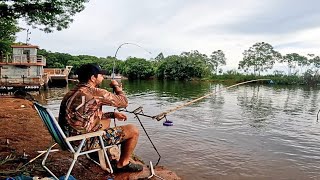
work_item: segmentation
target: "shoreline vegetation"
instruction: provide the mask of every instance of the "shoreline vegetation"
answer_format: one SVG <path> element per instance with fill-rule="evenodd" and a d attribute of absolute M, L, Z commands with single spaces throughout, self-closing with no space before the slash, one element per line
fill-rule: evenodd
<path fill-rule="evenodd" d="M 257 79 L 271 79 L 275 85 L 301 85 L 314 86 L 320 84 L 320 73 L 318 69 L 320 66 L 320 57 L 313 54 L 308 54 L 308 57 L 303 56 L 296 53 L 292 53 L 284 55 L 274 50 L 270 44 L 263 42 L 255 44 L 243 53 L 243 59 L 239 61 L 238 68 L 226 71 L 221 68 L 227 64 L 227 60 L 222 50 L 215 51 L 209 56 L 203 54 L 196 50 L 188 52 L 183 52 L 179 55 L 173 55 L 165 57 L 162 52 L 154 58 L 148 59 L 133 57 L 129 57 L 123 61 L 110 56 L 106 57 L 98 57 L 87 55 L 71 55 L 66 53 L 52 52 L 41 49 L 38 50 L 38 54 L 47 57 L 47 68 L 63 68 L 68 65 L 73 67 L 70 75 L 73 76 L 75 69 L 86 63 L 94 63 L 99 65 L 110 74 L 114 71 L 115 74 L 120 74 L 124 77 L 130 80 L 145 79 L 172 80 L 180 80 L 184 81 L 195 80 L 200 80 L 217 82 L 222 83 L 237 83 Z M 275 64 L 281 64 L 287 68 L 282 71 L 274 69 Z"/>
<path fill-rule="evenodd" d="M 268 79 L 272 80 L 271 82 L 265 81 L 264 83 L 269 84 L 282 85 L 298 85 L 315 86 L 319 85 L 320 81 L 320 77 L 305 76 L 301 76 L 293 75 L 289 76 L 285 75 L 269 75 L 259 76 L 251 75 L 231 74 L 222 74 L 224 75 L 215 76 L 211 78 L 206 78 L 200 79 L 204 81 L 209 81 L 218 83 L 227 84 L 234 84 L 247 81 L 259 79 Z M 258 83 L 262 83 L 264 82 L 256 82 Z"/>

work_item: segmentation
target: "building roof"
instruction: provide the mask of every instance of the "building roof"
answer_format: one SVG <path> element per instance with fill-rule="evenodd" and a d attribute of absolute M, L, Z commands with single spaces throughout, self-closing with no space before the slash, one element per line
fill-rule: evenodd
<path fill-rule="evenodd" d="M 11 45 L 12 48 L 35 48 L 39 49 L 39 46 L 33 45 Z"/>

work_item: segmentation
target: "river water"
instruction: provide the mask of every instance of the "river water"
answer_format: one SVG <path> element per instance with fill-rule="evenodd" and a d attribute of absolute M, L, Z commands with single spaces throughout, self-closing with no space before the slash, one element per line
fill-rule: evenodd
<path fill-rule="evenodd" d="M 176 107 L 198 97 L 211 93 L 217 92 L 216 94 L 200 101 L 168 114 L 167 118 L 174 122 L 174 126 L 163 126 L 161 122 L 145 117 L 140 118 L 144 126 L 162 157 L 159 164 L 168 167 L 184 179 L 300 179 L 320 179 L 320 125 L 317 121 L 317 113 L 319 109 L 319 88 L 264 85 L 244 85 L 225 90 L 225 85 L 206 82 L 193 82 L 123 81 L 124 87 L 129 100 L 128 110 L 130 111 L 142 106 L 145 114 L 152 116 Z M 143 131 L 139 123 L 132 114 L 127 114 L 129 118 L 127 122 L 135 124 L 141 129 L 140 138 L 135 153 L 143 159 L 147 164 L 151 161 L 156 164 L 158 156 Z M 72 85 L 67 88 L 53 89 L 42 93 L 37 97 L 53 111 L 55 115 L 58 115 L 60 100 Z M 105 107 L 104 111 L 113 111 L 115 108 Z M 107 88 L 107 81 L 101 87 Z M 118 121 L 117 125 L 125 124 Z"/>

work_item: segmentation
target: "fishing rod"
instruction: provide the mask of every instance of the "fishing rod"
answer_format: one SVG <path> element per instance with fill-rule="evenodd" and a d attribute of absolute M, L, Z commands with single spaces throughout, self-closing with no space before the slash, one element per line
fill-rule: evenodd
<path fill-rule="evenodd" d="M 274 82 L 270 79 L 255 79 L 257 80 L 252 80 L 238 83 L 227 87 L 215 92 L 210 93 L 195 99 L 188 102 L 184 104 L 180 105 L 168 110 L 157 115 L 151 116 L 152 115 L 147 115 L 140 111 L 141 108 L 142 110 L 142 107 L 140 107 L 136 109 L 137 111 L 132 112 L 132 113 L 147 117 L 154 119 L 155 119 L 158 121 L 165 119 L 165 121 L 163 124 L 163 125 L 168 126 L 172 126 L 173 124 L 173 122 L 167 119 L 167 115 L 182 108 L 191 104 L 199 101 L 205 98 L 215 94 L 223 91 L 240 85 L 247 84 L 253 82 L 265 81 Z M 127 112 L 131 113 L 128 111 L 127 111 Z M 320 113 L 320 110 L 319 111 Z"/>
<path fill-rule="evenodd" d="M 201 97 L 197 98 L 186 103 L 173 108 L 161 113 L 156 116 L 154 116 L 156 120 L 160 121 L 161 119 L 166 118 L 167 114 L 169 114 L 182 108 L 191 104 L 199 101 L 205 98 L 215 94 L 222 91 L 235 87 L 241 85 L 251 83 L 251 82 L 266 81 L 272 82 L 272 80 L 270 79 L 255 79 L 257 80 L 252 80 L 239 83 L 232 85 L 215 92 L 210 93 Z"/>

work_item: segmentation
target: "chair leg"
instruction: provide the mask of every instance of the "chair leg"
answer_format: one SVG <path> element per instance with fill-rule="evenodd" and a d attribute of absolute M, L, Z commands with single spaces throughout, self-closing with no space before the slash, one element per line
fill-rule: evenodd
<path fill-rule="evenodd" d="M 111 175 L 113 173 L 113 169 L 111 165 L 110 161 L 105 148 L 103 140 L 101 136 L 99 136 L 99 139 L 101 144 L 102 150 L 104 154 L 105 158 L 107 161 L 110 171 Z M 100 153 L 99 155 L 99 161 L 100 159 Z"/>
<path fill-rule="evenodd" d="M 103 150 L 99 150 L 101 151 L 98 151 L 98 154 L 100 166 L 103 170 L 108 170 L 107 166 L 106 168 L 105 156 Z"/>
<path fill-rule="evenodd" d="M 73 161 L 72 162 L 69 168 L 64 180 L 67 180 L 68 179 L 75 164 L 75 162 L 76 162 L 80 152 L 82 149 L 85 142 L 85 139 L 83 139 L 78 147 L 77 151 L 74 153 Z"/>
<path fill-rule="evenodd" d="M 74 157 L 73 161 L 72 162 L 66 175 L 64 180 L 67 180 L 69 177 L 74 166 L 76 161 L 77 161 L 77 157 Z"/>
<path fill-rule="evenodd" d="M 54 177 L 54 179 L 58 180 L 57 176 L 50 170 L 49 169 L 45 164 L 49 154 L 50 154 L 51 150 L 56 144 L 57 143 L 52 143 L 49 148 L 48 148 L 44 158 L 42 161 L 42 167 Z"/>

